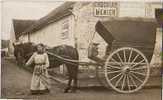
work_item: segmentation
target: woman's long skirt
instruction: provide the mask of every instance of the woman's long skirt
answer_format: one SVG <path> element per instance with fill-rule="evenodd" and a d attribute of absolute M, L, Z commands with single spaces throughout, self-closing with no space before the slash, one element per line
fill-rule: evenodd
<path fill-rule="evenodd" d="M 44 66 L 41 65 L 37 66 L 39 65 L 35 66 L 32 78 L 31 83 L 31 88 L 30 86 L 31 92 L 35 93 L 39 92 L 43 92 L 49 90 L 50 86 L 50 82 L 48 78 L 49 78 L 49 76 L 47 70 L 44 69 Z"/>

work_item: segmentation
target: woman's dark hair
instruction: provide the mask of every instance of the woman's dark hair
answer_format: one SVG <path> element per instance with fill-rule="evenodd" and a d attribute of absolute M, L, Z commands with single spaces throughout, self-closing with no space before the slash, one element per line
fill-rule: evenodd
<path fill-rule="evenodd" d="M 36 46 L 39 46 L 44 47 L 44 44 L 40 43 Z"/>
<path fill-rule="evenodd" d="M 40 42 L 37 46 L 37 47 L 40 46 L 43 48 L 43 51 L 38 51 L 38 50 L 37 48 L 37 53 L 42 54 L 46 51 L 45 48 L 45 46 L 41 43 Z"/>
<path fill-rule="evenodd" d="M 40 43 L 35 47 L 41 46 L 43 49 L 43 53 L 45 50 L 45 46 L 41 43 Z M 37 49 L 36 49 L 37 51 L 39 50 Z"/>

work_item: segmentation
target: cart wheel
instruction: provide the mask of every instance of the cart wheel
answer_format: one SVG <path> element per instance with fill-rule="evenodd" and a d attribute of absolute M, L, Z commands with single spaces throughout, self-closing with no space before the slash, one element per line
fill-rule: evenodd
<path fill-rule="evenodd" d="M 137 91 L 141 89 L 147 81 L 149 77 L 150 69 L 149 64 L 147 59 L 144 55 L 143 53 L 138 50 L 134 48 L 126 47 L 122 47 L 112 52 L 108 57 L 105 63 L 104 69 L 106 81 L 108 85 L 112 87 L 115 91 L 122 93 L 132 93 Z"/>

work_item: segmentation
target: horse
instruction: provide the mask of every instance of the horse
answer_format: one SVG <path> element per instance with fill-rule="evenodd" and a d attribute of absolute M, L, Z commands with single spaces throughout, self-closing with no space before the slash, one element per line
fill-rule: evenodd
<path fill-rule="evenodd" d="M 64 64 L 66 66 L 68 73 L 68 81 L 67 86 L 64 90 L 64 93 L 68 93 L 69 91 L 70 89 L 71 91 L 72 92 L 76 92 L 77 86 L 78 77 L 77 79 L 78 71 L 78 63 L 76 62 L 72 63 L 63 61 L 64 60 L 59 59 L 55 56 L 52 55 L 48 53 L 49 60 L 50 64 L 49 69 L 59 67 L 59 66 Z M 79 59 L 79 55 L 77 49 L 71 46 L 65 45 L 58 45 L 60 46 L 56 46 L 51 48 L 46 49 L 46 51 L 54 54 L 64 58 L 78 61 Z M 23 48 L 21 49 L 16 49 L 21 51 L 16 51 L 22 53 L 24 54 L 21 54 L 25 60 L 26 62 L 30 57 L 30 55 L 31 57 L 34 51 L 35 53 L 35 48 L 37 47 L 31 44 L 33 43 L 27 43 L 22 46 L 18 46 L 21 47 Z M 72 84 L 72 80 L 73 82 L 73 87 Z"/>
<path fill-rule="evenodd" d="M 78 71 L 78 62 L 72 62 L 74 63 L 66 62 L 63 60 L 53 56 L 53 55 L 48 54 L 50 63 L 50 68 L 52 68 L 59 67 L 59 66 L 64 64 L 67 68 L 68 74 L 68 81 L 66 89 L 64 91 L 65 93 L 69 92 L 70 89 L 72 91 L 70 92 L 75 92 L 77 88 L 77 84 L 78 78 L 77 79 Z M 47 50 L 47 51 L 56 54 L 54 55 L 59 55 L 59 56 L 67 59 L 74 60 L 78 61 L 79 59 L 79 55 L 77 49 L 71 46 L 65 45 L 61 45 L 57 46 Z M 71 86 L 72 80 L 73 82 L 73 86 Z"/>
<path fill-rule="evenodd" d="M 24 64 L 32 55 L 34 51 L 35 53 L 36 49 L 36 48 L 32 42 L 27 42 L 29 43 L 24 43 L 14 44 L 13 42 L 14 50 L 14 55 L 16 59 L 18 66 L 20 66 L 24 65 Z"/>
<path fill-rule="evenodd" d="M 22 55 L 24 50 L 21 48 L 23 48 L 23 44 L 22 43 L 16 44 L 13 43 L 14 51 L 14 55 L 16 59 L 18 66 L 22 66 L 23 63 L 22 62 L 23 55 Z"/>

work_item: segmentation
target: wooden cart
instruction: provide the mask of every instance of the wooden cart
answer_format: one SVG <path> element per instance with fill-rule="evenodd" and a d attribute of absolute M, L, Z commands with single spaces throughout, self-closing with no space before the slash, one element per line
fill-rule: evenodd
<path fill-rule="evenodd" d="M 98 69 L 98 76 L 101 83 L 107 87 L 111 86 L 115 91 L 123 93 L 130 93 L 135 92 L 141 89 L 147 81 L 149 77 L 150 73 L 150 66 L 149 64 L 152 58 L 153 53 L 155 44 L 156 36 L 156 32 L 157 24 L 155 20 L 153 19 L 133 18 L 115 18 L 105 21 L 99 21 L 96 25 L 96 30 L 103 39 L 109 44 L 111 44 L 111 50 L 105 62 L 104 66 Z"/>

